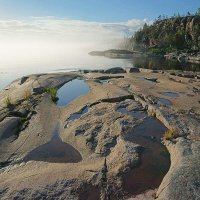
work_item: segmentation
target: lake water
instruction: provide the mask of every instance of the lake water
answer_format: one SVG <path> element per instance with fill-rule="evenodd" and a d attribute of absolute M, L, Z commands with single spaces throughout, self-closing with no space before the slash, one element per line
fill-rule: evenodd
<path fill-rule="evenodd" d="M 11 82 L 17 78 L 21 77 L 25 75 L 36 73 L 40 73 L 70 71 L 82 69 L 102 69 L 114 67 L 133 67 L 144 68 L 164 70 L 183 70 L 196 71 L 200 71 L 200 64 L 182 63 L 177 61 L 173 61 L 157 58 L 144 58 L 122 59 L 110 59 L 105 57 L 97 56 L 92 56 L 88 55 L 88 51 L 84 53 L 74 54 L 72 55 L 74 56 L 66 55 L 66 59 L 61 61 L 55 58 L 56 61 L 46 65 L 42 63 L 41 64 L 37 62 L 28 64 L 22 63 L 12 67 L 5 67 L 0 65 L 0 89 L 2 89 Z"/>

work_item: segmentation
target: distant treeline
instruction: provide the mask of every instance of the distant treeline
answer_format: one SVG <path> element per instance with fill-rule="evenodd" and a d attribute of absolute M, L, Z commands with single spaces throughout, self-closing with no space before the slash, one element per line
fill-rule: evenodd
<path fill-rule="evenodd" d="M 200 51 L 200 7 L 195 14 L 190 14 L 189 11 L 186 15 L 182 16 L 178 14 L 171 17 L 168 17 L 164 15 L 158 17 L 153 24 L 149 25 L 145 23 L 143 27 L 139 30 L 130 38 L 126 40 L 126 48 L 130 50 L 135 50 L 144 51 L 148 53 L 158 54 L 162 54 L 181 50 L 189 51 Z"/>

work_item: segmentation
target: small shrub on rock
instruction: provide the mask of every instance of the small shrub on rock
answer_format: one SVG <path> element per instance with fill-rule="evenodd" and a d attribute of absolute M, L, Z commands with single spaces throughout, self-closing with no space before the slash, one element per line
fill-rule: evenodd
<path fill-rule="evenodd" d="M 152 110 L 150 112 L 149 110 L 149 115 L 154 118 L 156 118 L 156 111 Z"/>
<path fill-rule="evenodd" d="M 29 90 L 25 90 L 24 95 L 24 99 L 27 100 L 31 97 L 31 91 Z"/>
<path fill-rule="evenodd" d="M 57 90 L 58 92 L 57 88 L 48 88 L 46 89 L 47 93 L 49 93 L 53 102 L 56 102 L 58 99 L 57 94 Z"/>
<path fill-rule="evenodd" d="M 179 135 L 177 129 L 173 128 L 171 129 L 166 131 L 164 135 L 164 139 L 167 140 L 169 140 L 177 138 Z"/>
<path fill-rule="evenodd" d="M 10 96 L 7 96 L 5 99 L 5 104 L 7 108 L 9 108 L 13 106 L 12 101 Z"/>

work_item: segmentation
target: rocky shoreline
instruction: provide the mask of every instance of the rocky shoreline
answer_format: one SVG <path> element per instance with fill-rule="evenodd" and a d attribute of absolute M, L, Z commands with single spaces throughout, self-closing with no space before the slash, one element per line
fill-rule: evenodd
<path fill-rule="evenodd" d="M 174 59 L 179 61 L 182 62 L 182 61 L 187 62 L 195 63 L 199 64 L 200 62 L 200 52 L 192 53 L 188 53 L 176 52 L 172 52 L 174 53 L 169 53 L 163 56 L 167 59 L 171 59 L 174 60 Z"/>
<path fill-rule="evenodd" d="M 95 51 L 89 52 L 89 55 L 94 56 L 103 56 L 114 59 L 122 59 L 141 58 L 156 58 L 156 57 L 160 58 L 164 58 L 172 60 L 176 60 L 180 62 L 187 62 L 200 64 L 200 52 L 187 53 L 183 52 L 176 52 L 168 53 L 164 55 L 163 54 L 161 51 L 160 54 L 152 54 L 143 52 L 135 51 L 124 50 L 110 49 L 112 50 L 102 51 Z"/>
<path fill-rule="evenodd" d="M 0 148 L 1 152 L 0 159 L 1 166 L 0 173 L 0 199 L 13 199 L 17 198 L 24 199 L 45 199 L 49 198 L 58 199 L 99 199 L 102 194 L 100 187 L 102 166 L 106 155 L 108 170 L 108 183 L 114 186 L 111 190 L 111 199 L 145 199 L 176 200 L 198 199 L 200 194 L 200 175 L 199 171 L 200 165 L 199 159 L 200 153 L 200 120 L 200 104 L 199 100 L 200 92 L 200 74 L 191 72 L 189 76 L 160 71 L 131 68 L 113 68 L 106 70 L 83 70 L 79 72 L 69 73 L 43 74 L 26 76 L 13 82 L 0 93 L 0 101 L 2 106 L 0 110 Z M 131 142 L 127 139 L 132 131 L 144 124 L 147 118 L 158 120 L 170 131 L 171 135 L 162 135 L 162 139 L 149 135 L 150 139 L 159 144 L 163 143 L 170 153 L 171 164 L 168 172 L 163 170 L 163 180 L 154 186 L 150 185 L 146 188 L 140 183 L 140 194 L 133 190 L 132 194 L 124 192 L 123 176 L 131 170 L 138 170 L 143 153 L 143 145 L 138 144 L 135 139 Z M 35 160 L 27 161 L 23 159 L 35 149 L 51 141 L 53 132 L 59 120 L 60 128 L 59 134 L 62 141 L 72 147 L 80 154 L 81 158 L 76 163 L 70 157 L 65 163 L 37 161 Z M 46 92 L 46 88 L 57 88 L 78 77 L 85 80 L 91 89 L 89 93 L 76 99 L 65 107 L 58 107 L 51 99 L 50 95 Z M 120 108 L 139 114 L 135 116 L 118 112 Z M 69 121 L 71 115 L 79 113 L 78 118 Z M 12 106 L 5 103 L 7 96 L 12 102 Z M 88 110 L 81 114 L 87 106 Z M 170 105 L 165 103 L 169 101 Z"/>
<path fill-rule="evenodd" d="M 161 55 L 151 54 L 147 54 L 143 52 L 137 51 L 122 50 L 114 49 L 109 49 L 111 50 L 101 51 L 95 51 L 89 52 L 89 55 L 94 56 L 104 56 L 109 58 L 122 59 L 128 59 L 140 57 L 164 57 Z"/>

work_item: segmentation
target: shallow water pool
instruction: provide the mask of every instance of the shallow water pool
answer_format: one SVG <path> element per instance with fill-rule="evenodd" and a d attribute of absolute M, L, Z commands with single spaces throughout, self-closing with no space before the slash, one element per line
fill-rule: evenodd
<path fill-rule="evenodd" d="M 162 92 L 161 94 L 168 97 L 179 97 L 181 95 L 179 93 L 173 92 Z"/>
<path fill-rule="evenodd" d="M 83 80 L 77 79 L 75 79 L 65 84 L 58 90 L 58 94 L 57 95 L 59 99 L 57 102 L 57 105 L 60 106 L 65 106 L 67 105 L 79 97 L 86 94 L 90 91 L 90 89 L 87 83 Z"/>
<path fill-rule="evenodd" d="M 29 153 L 27 155 L 23 160 L 26 162 L 30 161 L 31 160 L 37 161 L 41 161 L 53 163 L 76 163 L 82 160 L 82 157 L 80 153 L 74 147 L 69 144 L 62 141 L 59 135 L 60 131 L 60 125 L 58 122 L 53 133 L 53 136 L 49 142 L 38 147 L 33 150 Z"/>

